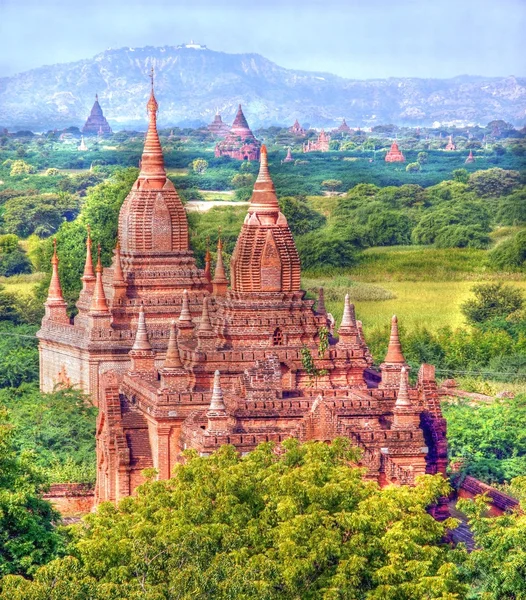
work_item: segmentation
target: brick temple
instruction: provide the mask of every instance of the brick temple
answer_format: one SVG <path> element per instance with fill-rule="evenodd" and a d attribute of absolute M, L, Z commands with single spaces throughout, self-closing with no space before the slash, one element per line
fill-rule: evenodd
<path fill-rule="evenodd" d="M 452 135 L 450 135 L 448 139 L 448 142 L 445 148 L 446 151 L 454 151 L 456 150 L 456 146 L 453 140 Z"/>
<path fill-rule="evenodd" d="M 297 118 L 294 123 L 288 130 L 291 133 L 296 136 L 301 137 L 306 135 L 306 131 L 300 124 Z"/>
<path fill-rule="evenodd" d="M 85 124 L 82 129 L 82 134 L 87 135 L 112 135 L 112 130 L 105 117 L 104 117 L 102 109 L 98 100 L 98 94 L 96 94 L 94 103 L 89 116 Z"/>
<path fill-rule="evenodd" d="M 217 137 L 225 137 L 230 131 L 230 127 L 224 122 L 222 120 L 220 113 L 216 112 L 213 122 L 209 124 L 207 128 L 209 132 L 213 135 Z"/>
<path fill-rule="evenodd" d="M 222 141 L 215 146 L 215 157 L 226 156 L 239 160 L 259 160 L 261 143 L 256 139 L 249 126 L 243 113 L 241 105 L 239 105 L 238 110 L 230 131 Z"/>
<path fill-rule="evenodd" d="M 95 267 L 92 260 L 92 243 L 88 229 L 85 265 L 75 319 L 68 318 L 58 272 L 60 248 L 55 247 L 52 262 L 52 277 L 39 336 L 41 390 L 50 391 L 58 384 L 80 386 L 98 406 L 96 502 L 118 500 L 133 493 L 143 479 L 141 470 L 153 466 L 161 479 L 169 478 L 184 449 L 191 448 L 206 456 L 224 444 L 231 444 L 244 454 L 263 442 L 290 439 L 330 441 L 341 435 L 363 450 L 362 462 L 368 477 L 381 483 L 412 484 L 417 474 L 445 472 L 447 456 L 446 425 L 441 413 L 433 366 L 421 365 L 414 385 L 409 385 L 409 371 L 399 339 L 397 318 L 393 316 L 388 350 L 382 365 L 376 370 L 353 305 L 345 296 L 343 317 L 336 334 L 332 332 L 333 320 L 326 310 L 322 289 L 316 301 L 307 298 L 301 288 L 300 259 L 286 218 L 280 211 L 264 145 L 261 149 L 260 170 L 230 264 L 230 278 L 226 276 L 220 240 L 214 270 L 207 252 L 204 269 L 198 268 L 190 246 L 186 213 L 173 183 L 167 178 L 156 123 L 158 108 L 153 89 L 148 103 L 149 121 L 139 175 L 122 206 L 119 217 L 118 240 L 110 268 L 102 268 L 99 251 Z M 304 361 L 307 349 L 314 361 L 316 372 Z"/>
<path fill-rule="evenodd" d="M 326 132 L 322 129 L 318 136 L 316 140 L 309 140 L 303 144 L 303 152 L 311 152 L 316 151 L 325 152 L 329 151 L 330 137 Z"/>
<path fill-rule="evenodd" d="M 405 157 L 399 148 L 397 142 L 393 141 L 390 149 L 387 153 L 385 157 L 385 162 L 405 162 Z"/>
<path fill-rule="evenodd" d="M 346 122 L 345 117 L 339 127 L 334 130 L 335 133 L 339 133 L 348 135 L 352 134 L 352 130 L 348 125 Z"/>

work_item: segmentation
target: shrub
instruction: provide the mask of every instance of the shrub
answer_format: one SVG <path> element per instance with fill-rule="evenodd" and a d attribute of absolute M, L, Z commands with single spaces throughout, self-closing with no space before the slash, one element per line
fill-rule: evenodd
<path fill-rule="evenodd" d="M 521 225 L 526 224 L 526 187 L 523 187 L 512 194 L 503 198 L 499 201 L 497 215 L 496 219 L 499 224 L 504 225 Z"/>
<path fill-rule="evenodd" d="M 435 246 L 438 248 L 478 248 L 480 249 L 487 248 L 490 242 L 490 237 L 479 225 L 450 225 L 440 229 L 435 238 Z"/>
<path fill-rule="evenodd" d="M 493 284 L 483 284 L 475 286 L 471 289 L 475 297 L 467 301 L 462 305 L 461 309 L 468 321 L 473 324 L 477 324 L 484 323 L 499 318 L 505 318 L 522 308 L 524 300 L 522 292 L 519 288 L 499 283 Z"/>
<path fill-rule="evenodd" d="M 291 197 L 287 196 L 279 199 L 280 208 L 287 219 L 290 229 L 294 235 L 302 235 L 314 230 L 318 229 L 324 225 L 326 221 L 325 217 L 317 211 L 310 208 L 306 202 L 305 197 Z"/>
<path fill-rule="evenodd" d="M 32 269 L 32 265 L 26 253 L 22 249 L 18 248 L 8 253 L 4 253 L 0 252 L 0 276 L 7 276 L 7 277 L 18 274 L 31 273 Z"/>
<path fill-rule="evenodd" d="M 510 239 L 503 242 L 494 248 L 489 254 L 489 259 L 491 264 L 499 269 L 514 270 L 526 269 L 526 230 L 522 230 Z"/>
<path fill-rule="evenodd" d="M 415 162 L 407 164 L 406 169 L 407 172 L 418 172 L 421 170 L 421 166 L 419 162 Z"/>
<path fill-rule="evenodd" d="M 325 227 L 300 236 L 296 239 L 296 243 L 303 268 L 308 269 L 334 267 L 349 267 L 358 263 L 359 259 L 360 242 L 354 238 L 354 232 L 342 229 L 336 229 L 332 227 Z"/>

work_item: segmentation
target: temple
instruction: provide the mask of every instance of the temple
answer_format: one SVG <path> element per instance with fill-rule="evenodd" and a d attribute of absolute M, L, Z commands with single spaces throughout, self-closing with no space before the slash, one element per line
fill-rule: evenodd
<path fill-rule="evenodd" d="M 290 147 L 288 147 L 286 156 L 283 160 L 284 163 L 293 162 L 294 162 L 294 158 L 292 156 Z"/>
<path fill-rule="evenodd" d="M 207 128 L 210 133 L 217 137 L 223 138 L 230 132 L 230 128 L 227 124 L 223 122 L 220 114 L 217 111 L 213 121 Z"/>
<path fill-rule="evenodd" d="M 226 156 L 239 160 L 259 160 L 261 143 L 254 136 L 249 126 L 243 113 L 241 105 L 239 105 L 235 119 L 229 132 L 223 140 L 215 146 L 215 157 Z"/>
<path fill-rule="evenodd" d="M 465 164 L 473 163 L 475 159 L 474 158 L 472 151 L 473 150 L 470 150 L 468 156 L 465 161 Z"/>
<path fill-rule="evenodd" d="M 325 152 L 329 151 L 330 135 L 326 134 L 324 130 L 322 129 L 316 140 L 317 141 L 309 140 L 303 144 L 303 152 L 311 152 L 316 151 Z"/>
<path fill-rule="evenodd" d="M 352 134 L 352 130 L 351 129 L 347 124 L 345 118 L 344 118 L 342 122 L 338 128 L 334 130 L 335 133 L 348 134 Z"/>
<path fill-rule="evenodd" d="M 390 149 L 387 153 L 385 157 L 385 162 L 405 162 L 405 157 L 399 148 L 396 141 L 394 141 Z"/>
<path fill-rule="evenodd" d="M 306 130 L 302 127 L 301 126 L 297 119 L 296 119 L 293 125 L 289 128 L 289 132 L 296 136 L 302 137 L 306 135 Z"/>
<path fill-rule="evenodd" d="M 453 135 L 450 135 L 448 141 L 448 142 L 445 148 L 446 151 L 454 151 L 456 150 L 456 146 L 453 141 L 452 136 Z"/>
<path fill-rule="evenodd" d="M 149 122 L 139 175 L 122 206 L 118 226 L 118 239 L 110 268 L 102 268 L 99 247 L 94 267 L 91 235 L 87 230 L 85 265 L 75 319 L 69 319 L 58 270 L 60 249 L 55 246 L 52 261 L 52 276 L 41 329 L 38 333 L 42 390 L 51 391 L 56 384 L 67 382 L 89 393 L 99 409 L 96 433 L 97 455 L 96 501 L 116 501 L 132 493 L 143 480 L 142 469 L 154 467 L 160 479 L 169 478 L 184 449 L 193 448 L 204 457 L 226 443 L 245 454 L 264 441 L 280 442 L 291 437 L 329 442 L 339 436 L 347 437 L 362 450 L 361 465 L 366 468 L 367 477 L 380 483 L 412 484 L 419 473 L 444 473 L 447 459 L 446 424 L 442 417 L 433 366 L 422 364 L 414 385 L 409 384 L 409 370 L 399 339 L 397 318 L 393 316 L 388 351 L 379 369 L 375 371 L 362 328 L 348 295 L 343 301 L 344 312 L 337 334 L 333 336 L 322 289 L 316 302 L 306 298 L 300 284 L 300 259 L 286 217 L 281 213 L 269 167 L 266 146 L 262 146 L 259 172 L 230 264 L 230 278 L 226 274 L 221 239 L 218 244 L 215 270 L 207 253 L 204 270 L 197 268 L 189 243 L 187 217 L 174 185 L 167 179 L 156 124 L 158 107 L 153 88 L 148 104 Z"/>
<path fill-rule="evenodd" d="M 98 95 L 96 95 L 94 103 L 89 116 L 82 130 L 82 134 L 87 135 L 112 135 L 112 130 L 103 114 L 101 107 L 98 100 Z"/>

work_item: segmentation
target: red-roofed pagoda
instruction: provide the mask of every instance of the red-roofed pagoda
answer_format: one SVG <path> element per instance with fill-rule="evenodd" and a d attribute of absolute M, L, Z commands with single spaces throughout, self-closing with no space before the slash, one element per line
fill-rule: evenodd
<path fill-rule="evenodd" d="M 168 478 L 185 448 L 194 448 L 203 456 L 228 443 L 244 454 L 263 441 L 280 442 L 290 437 L 327 441 L 343 435 L 363 450 L 362 462 L 368 477 L 381 483 L 412 484 L 419 473 L 446 472 L 447 446 L 433 366 L 422 364 L 415 386 L 408 384 L 408 368 L 399 339 L 397 319 L 393 318 L 388 353 L 378 372 L 374 369 L 361 324 L 347 295 L 337 337 L 329 336 L 329 345 L 319 356 L 320 340 L 328 334 L 332 319 L 326 310 L 321 289 L 317 303 L 306 298 L 300 286 L 300 260 L 286 217 L 281 213 L 269 167 L 266 148 L 262 145 L 259 173 L 230 264 L 230 284 L 224 266 L 220 241 L 213 277 L 208 252 L 204 271 L 197 267 L 189 244 L 186 214 L 173 184 L 167 179 L 156 124 L 158 106 L 152 89 L 148 104 L 149 122 L 140 171 L 120 211 L 117 242 L 111 267 L 103 269 L 99 256 L 94 270 L 88 230 L 86 259 L 76 318 L 69 321 L 58 275 L 59 247 L 52 256 L 53 273 L 39 339 L 42 390 L 51 391 L 57 383 L 67 381 L 91 395 L 98 408 L 96 501 L 116 501 L 132 493 L 143 480 L 142 469 L 153 466 L 162 480 Z M 315 378 L 303 362 L 306 347 L 321 374 Z"/>
<path fill-rule="evenodd" d="M 103 114 L 101 107 L 98 100 L 98 94 L 96 94 L 94 103 L 89 116 L 82 130 L 83 135 L 112 135 L 112 130 Z"/>
<path fill-rule="evenodd" d="M 387 153 L 385 157 L 385 162 L 405 162 L 405 157 L 400 150 L 396 141 L 394 141 L 390 149 Z"/>
<path fill-rule="evenodd" d="M 260 150 L 261 143 L 255 137 L 250 129 L 242 110 L 241 104 L 239 105 L 238 110 L 230 131 L 222 141 L 216 145 L 215 152 L 215 157 L 226 156 L 240 160 L 259 160 Z"/>

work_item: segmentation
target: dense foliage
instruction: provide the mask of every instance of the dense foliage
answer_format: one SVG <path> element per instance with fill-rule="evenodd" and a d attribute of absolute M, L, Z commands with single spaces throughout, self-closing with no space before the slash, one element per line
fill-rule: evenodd
<path fill-rule="evenodd" d="M 14 442 L 13 426 L 8 422 L 6 410 L 0 406 L 0 575 L 13 574 L 24 574 L 34 572 L 37 566 L 45 563 L 55 557 L 62 544 L 62 538 L 54 528 L 53 521 L 58 519 L 58 513 L 52 509 L 50 503 L 42 499 L 42 493 L 45 489 L 46 479 L 34 463 L 34 457 L 30 451 L 19 453 Z"/>
<path fill-rule="evenodd" d="M 172 480 L 147 483 L 140 488 L 136 497 L 124 499 L 118 507 L 108 504 L 101 506 L 96 514 L 87 517 L 85 526 L 77 530 L 70 556 L 51 563 L 37 572 L 33 581 L 12 577 L 2 580 L 2 597 L 44 599 L 139 599 L 182 598 L 249 599 L 296 599 L 347 598 L 374 600 L 383 598 L 440 599 L 464 598 L 465 588 L 458 580 L 457 554 L 441 541 L 449 522 L 438 523 L 426 511 L 426 507 L 447 492 L 447 483 L 439 476 L 422 478 L 415 488 L 393 487 L 382 489 L 362 478 L 362 470 L 349 465 L 358 458 L 348 441 L 339 439 L 329 446 L 318 441 L 300 445 L 292 439 L 284 443 L 284 453 L 277 453 L 271 444 L 264 444 L 243 458 L 229 445 L 206 458 L 187 453 L 187 463 L 178 467 Z"/>

